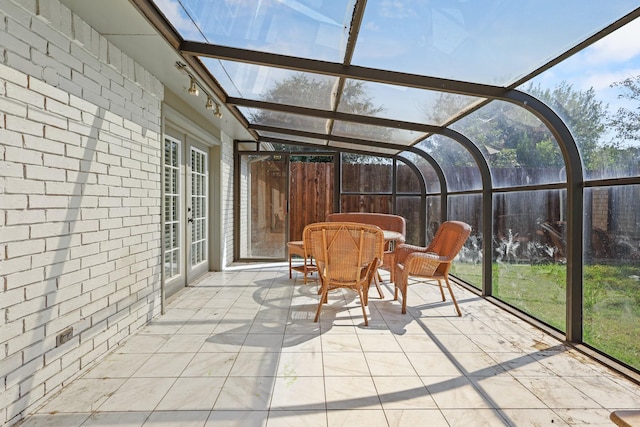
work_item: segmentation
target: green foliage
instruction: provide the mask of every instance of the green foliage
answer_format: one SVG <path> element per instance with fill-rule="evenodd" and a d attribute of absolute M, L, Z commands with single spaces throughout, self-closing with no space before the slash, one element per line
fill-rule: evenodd
<path fill-rule="evenodd" d="M 640 102 L 634 110 L 623 107 L 619 108 L 611 118 L 610 125 L 616 129 L 616 135 L 619 139 L 640 141 Z M 620 88 L 622 92 L 618 98 L 633 101 L 640 101 L 640 75 L 632 78 L 631 77 L 614 83 L 610 86 Z"/>
<path fill-rule="evenodd" d="M 638 263 L 612 265 L 598 264 L 584 265 L 583 310 L 584 342 L 607 354 L 640 370 L 640 341 L 636 338 L 640 332 L 640 269 Z M 494 282 L 493 287 L 495 296 L 521 310 L 559 329 L 564 330 L 566 307 L 565 297 L 566 289 L 566 266 L 559 264 L 536 265 L 518 264 L 500 264 L 494 263 L 493 268 Z M 458 263 L 454 264 L 455 270 L 453 274 L 466 280 L 473 279 L 478 286 L 481 282 L 480 271 L 477 265 Z"/>
<path fill-rule="evenodd" d="M 313 78 L 303 73 L 296 73 L 281 81 L 275 82 L 273 86 L 261 95 L 262 100 L 279 104 L 302 105 L 306 107 L 329 111 L 337 108 L 330 104 L 331 100 L 339 99 L 339 112 L 369 116 L 375 116 L 384 111 L 384 107 L 375 105 L 372 97 L 367 95 L 365 82 L 351 79 L 346 81 L 339 98 L 334 95 L 337 90 L 337 80 L 326 78 Z M 391 130 L 375 126 L 369 126 L 352 122 L 336 122 L 308 116 L 263 109 L 254 111 L 250 118 L 251 122 L 283 129 L 293 129 L 317 133 L 325 136 L 331 128 L 333 133 L 364 140 L 381 141 L 391 141 L 392 137 Z M 368 163 L 372 162 L 371 158 L 357 154 L 348 154 L 351 163 Z M 367 151 L 364 145 L 361 150 Z"/>

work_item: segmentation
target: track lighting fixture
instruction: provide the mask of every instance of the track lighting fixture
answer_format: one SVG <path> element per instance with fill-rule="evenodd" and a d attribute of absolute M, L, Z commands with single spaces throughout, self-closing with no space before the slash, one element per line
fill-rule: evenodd
<path fill-rule="evenodd" d="M 222 114 L 220 110 L 220 105 L 216 103 L 214 113 L 213 113 L 216 118 L 222 118 Z"/>
<path fill-rule="evenodd" d="M 191 78 L 190 87 L 189 85 L 188 93 L 192 95 L 198 96 L 199 94 L 199 92 L 196 80 L 193 78 Z"/>

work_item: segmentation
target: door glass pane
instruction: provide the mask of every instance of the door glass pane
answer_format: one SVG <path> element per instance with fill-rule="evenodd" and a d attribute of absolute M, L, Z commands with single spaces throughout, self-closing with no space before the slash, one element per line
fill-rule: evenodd
<path fill-rule="evenodd" d="M 191 216 L 192 220 L 191 225 L 191 265 L 194 266 L 206 260 L 207 256 L 206 248 L 207 246 L 207 214 L 206 210 L 207 186 L 206 187 L 208 172 L 206 166 L 206 153 L 195 148 L 191 148 Z"/>
<path fill-rule="evenodd" d="M 264 259 L 285 259 L 285 241 L 286 189 L 287 165 L 284 156 L 242 155 L 240 162 L 240 258 L 247 259 L 251 258 Z"/>
<path fill-rule="evenodd" d="M 179 212 L 179 163 L 180 141 L 167 137 L 165 138 L 164 159 L 164 181 L 165 195 L 164 199 L 165 207 L 164 239 L 165 243 L 164 254 L 164 269 L 165 281 L 181 273 L 179 261 L 180 257 Z"/>

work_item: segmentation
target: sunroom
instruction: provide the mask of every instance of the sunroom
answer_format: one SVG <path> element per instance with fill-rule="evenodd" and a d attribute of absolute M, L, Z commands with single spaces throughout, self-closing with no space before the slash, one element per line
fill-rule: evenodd
<path fill-rule="evenodd" d="M 455 219 L 471 225 L 472 233 L 453 266 L 452 275 L 469 302 L 468 321 L 478 300 L 513 317 L 544 332 L 546 342 L 556 342 L 624 377 L 637 410 L 640 405 L 640 201 L 640 6 L 635 2 L 380 1 L 336 0 L 207 1 L 203 0 L 0 1 L 3 23 L 2 99 L 3 150 L 0 199 L 3 203 L 2 242 L 3 313 L 3 422 L 12 425 L 100 363 L 167 319 L 176 320 L 171 304 L 200 297 L 220 310 L 225 286 L 235 287 L 226 277 L 260 270 L 278 278 L 291 305 L 283 322 L 283 342 L 287 342 L 286 321 L 314 323 L 294 308 L 295 291 L 314 301 L 300 277 L 287 278 L 287 242 L 301 239 L 303 228 L 335 212 L 365 212 L 401 215 L 407 222 L 407 243 L 426 246 L 442 222 Z M 428 341 L 437 341 L 427 330 L 447 309 L 423 304 L 412 313 Z M 398 301 L 371 307 L 381 317 L 373 325 L 396 335 Z M 526 425 L 522 419 L 499 413 L 505 425 Z M 361 331 L 358 317 L 332 317 Z M 278 415 L 261 421 L 286 426 L 286 416 Z M 333 425 L 328 402 L 320 425 Z M 314 406 L 287 410 L 318 414 Z M 269 412 L 279 414 L 275 391 Z M 573 423 L 559 412 L 555 422 Z M 385 413 L 387 425 L 394 425 L 392 413 Z M 217 289 L 210 296 L 198 285 Z M 458 419 L 443 412 L 447 423 Z M 92 425 L 86 417 L 76 425 Z"/>

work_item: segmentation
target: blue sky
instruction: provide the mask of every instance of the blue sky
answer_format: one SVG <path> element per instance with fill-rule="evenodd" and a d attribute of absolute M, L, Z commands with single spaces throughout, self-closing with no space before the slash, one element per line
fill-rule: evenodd
<path fill-rule="evenodd" d="M 599 100 L 609 105 L 612 112 L 621 106 L 636 108 L 638 103 L 630 104 L 618 99 L 619 89 L 609 87 L 612 83 L 626 78 L 640 76 L 640 19 L 636 19 L 608 37 L 575 55 L 537 77 L 533 82 L 545 88 L 553 88 L 564 80 L 572 85 L 575 90 L 587 90 L 593 87 Z M 411 29 L 424 28 L 424 19 L 419 19 L 420 9 L 409 9 L 409 4 L 413 7 L 428 8 L 428 5 L 417 1 L 392 0 L 381 0 L 380 3 L 370 3 L 370 17 L 381 27 L 373 32 L 379 31 L 397 43 L 404 43 L 412 54 L 407 56 L 418 62 L 416 66 L 420 71 L 428 73 L 429 64 L 444 65 L 446 61 L 439 61 L 417 54 L 421 51 L 408 47 L 416 44 L 416 40 L 407 40 L 408 35 L 412 34 Z M 281 11 L 289 11 L 287 19 L 303 15 L 315 21 L 319 19 L 311 7 L 305 5 L 322 5 L 331 25 L 321 19 L 320 27 L 331 27 L 333 32 L 341 20 L 348 22 L 348 17 L 343 15 L 352 9 L 350 0 L 332 0 L 329 8 L 322 2 L 311 0 L 228 0 L 216 3 L 217 11 L 213 11 L 214 18 L 224 11 L 224 7 L 234 8 L 233 15 L 238 19 L 243 15 L 241 22 L 248 25 L 254 19 L 260 23 L 260 15 L 253 16 L 250 12 L 258 9 L 264 12 L 272 7 L 285 7 Z M 534 46 L 545 43 L 538 39 L 537 45 L 523 46 L 510 54 L 492 55 L 485 48 L 480 58 L 466 57 L 455 58 L 455 63 L 449 64 L 473 75 L 476 71 L 471 65 L 479 66 L 488 62 L 493 64 L 488 67 L 495 74 L 496 67 L 509 75 L 509 59 L 515 63 L 516 56 L 525 62 L 530 54 L 534 60 L 541 52 L 534 53 Z M 181 8 L 176 0 L 155 0 L 156 3 L 186 39 L 202 40 L 202 36 L 196 30 L 192 22 L 185 17 Z M 272 82 L 286 77 L 290 72 L 272 69 L 263 71 L 270 73 L 265 79 L 258 79 L 254 73 L 238 73 L 233 76 L 244 94 L 248 95 L 250 91 L 259 93 L 267 89 L 259 82 Z M 579 30 L 573 33 L 570 27 L 575 24 L 579 26 L 579 15 L 572 22 L 567 22 L 562 34 L 562 25 L 557 24 L 559 17 L 541 14 L 530 21 L 520 22 L 532 31 L 548 19 L 555 20 L 554 33 L 550 29 L 549 34 L 541 34 L 542 38 L 551 39 L 557 37 L 566 39 L 568 34 L 581 34 Z M 389 60 L 389 66 L 400 66 L 397 49 L 384 49 L 383 47 L 366 39 L 374 36 L 368 28 L 372 22 L 365 19 L 361 33 L 362 43 L 366 46 L 376 46 L 377 53 L 371 57 L 387 58 L 372 63 L 379 65 Z M 383 88 L 378 88 L 381 92 L 377 102 L 390 108 L 395 111 L 417 108 L 412 97 L 403 96 L 401 87 L 397 87 L 397 96 L 383 95 Z M 290 46 L 282 49 L 294 49 L 294 52 L 279 52 L 305 56 L 304 51 L 309 48 L 314 48 L 313 39 L 310 39 L 311 45 L 292 40 Z M 407 24 L 400 28 L 384 20 L 390 18 L 389 9 L 397 12 L 390 17 L 400 18 Z M 502 21 L 506 24 L 494 37 L 513 30 L 512 26 L 519 21 L 515 19 Z M 329 48 L 338 53 L 345 40 L 337 40 L 338 33 L 329 38 L 334 42 Z M 263 35 L 266 41 L 270 38 L 278 43 L 289 39 L 286 36 L 268 33 Z M 249 35 L 253 30 L 248 27 L 245 41 L 236 41 L 242 47 L 251 47 L 241 45 L 255 39 L 256 34 Z M 511 13 L 523 13 L 518 7 L 510 8 L 503 3 L 501 7 Z M 241 84 L 241 76 L 252 80 L 252 87 Z M 593 10 L 583 9 L 588 18 L 594 18 Z M 536 10 L 536 3 L 529 2 L 523 5 Z M 463 18 L 457 15 L 451 15 L 450 23 Z M 308 55 L 318 54 L 319 45 L 315 45 L 315 51 L 307 52 Z M 571 9 L 575 2 L 569 2 L 561 6 Z M 329 37 L 329 33 L 319 31 L 317 36 Z M 364 47 L 362 58 L 368 58 L 366 52 L 371 51 Z M 198 4 L 197 0 L 182 0 L 186 3 Z M 279 33 L 283 26 L 278 25 L 273 30 Z M 465 25 L 473 25 L 472 18 Z M 500 68 L 500 61 L 508 61 Z M 441 77 L 457 77 L 455 76 L 441 75 Z M 498 43 L 497 39 L 488 45 Z M 607 17 L 602 17 L 601 21 L 606 21 Z M 358 48 L 354 57 L 358 57 Z M 531 70 L 519 70 L 526 73 Z M 492 51 L 500 52 L 499 48 Z M 525 35 L 532 34 L 525 31 Z M 507 42 L 504 47 L 509 47 Z M 603 7 L 602 3 L 597 6 Z"/>
<path fill-rule="evenodd" d="M 640 75 L 640 19 L 636 19 L 612 34 L 554 67 L 536 78 L 534 82 L 538 82 L 544 87 L 553 87 L 562 81 L 570 82 L 576 90 L 586 90 L 593 88 L 599 99 L 609 104 L 613 111 L 624 103 L 616 98 L 620 91 L 610 87 L 611 83 L 630 77 L 636 77 Z"/>

